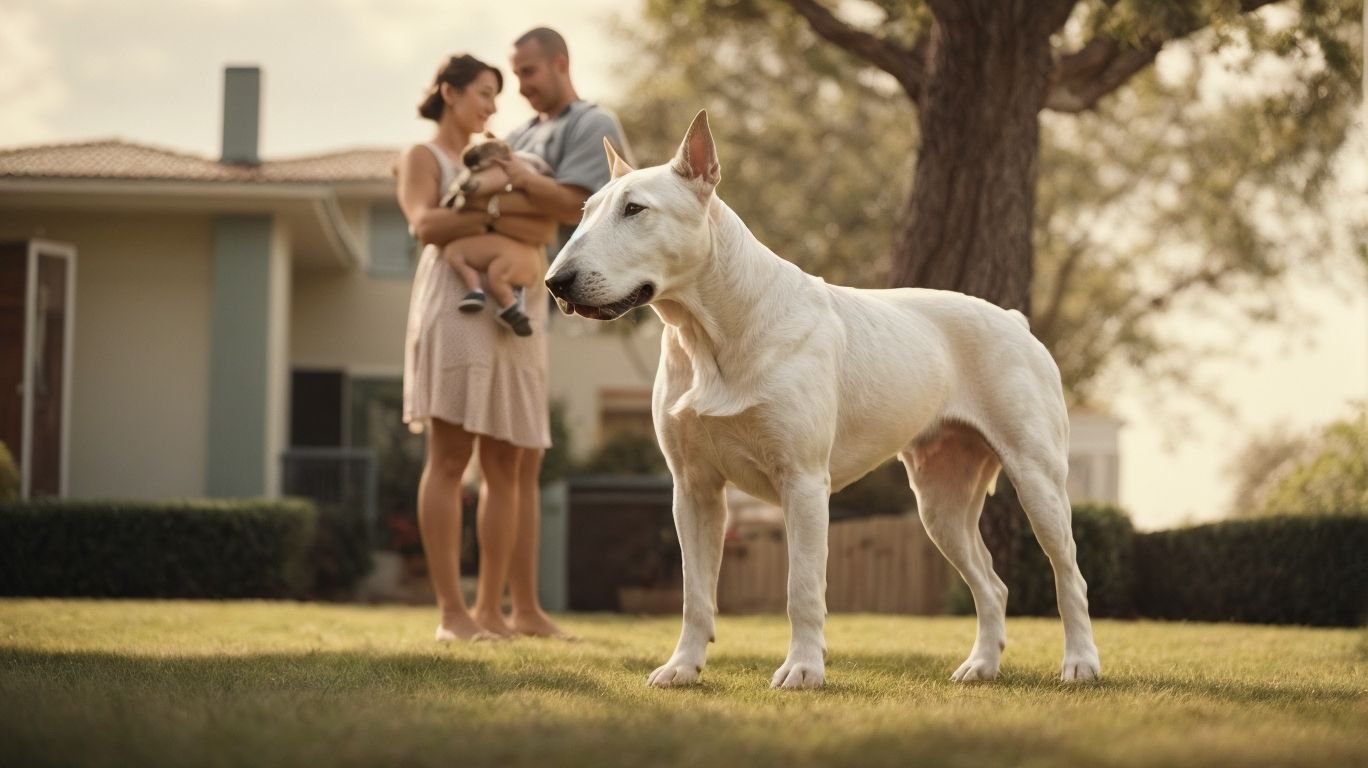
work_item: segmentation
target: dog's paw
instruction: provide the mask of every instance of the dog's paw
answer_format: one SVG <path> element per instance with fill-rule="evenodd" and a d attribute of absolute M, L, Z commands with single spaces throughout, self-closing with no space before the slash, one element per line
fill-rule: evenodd
<path fill-rule="evenodd" d="M 821 687 L 824 683 L 824 664 L 821 660 L 813 662 L 786 661 L 773 675 L 770 684 L 771 688 L 780 688 L 788 690 L 815 688 Z"/>
<path fill-rule="evenodd" d="M 1091 655 L 1066 656 L 1061 669 L 1061 681 L 1066 682 L 1079 682 L 1095 680 L 1100 677 L 1100 662 L 1095 653 Z"/>
<path fill-rule="evenodd" d="M 999 670 L 999 660 L 971 657 L 964 662 L 959 667 L 951 676 L 951 681 L 958 682 L 991 681 L 996 678 Z"/>
<path fill-rule="evenodd" d="M 664 665 L 656 669 L 648 677 L 647 686 L 661 688 L 696 684 L 700 682 L 702 668 L 702 664 L 695 664 L 674 659 L 672 659 Z"/>

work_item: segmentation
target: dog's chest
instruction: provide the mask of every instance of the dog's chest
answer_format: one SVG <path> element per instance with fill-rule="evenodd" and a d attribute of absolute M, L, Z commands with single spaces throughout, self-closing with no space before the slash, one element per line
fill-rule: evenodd
<path fill-rule="evenodd" d="M 731 417 L 685 417 L 693 422 L 690 429 L 685 430 L 686 439 L 681 446 L 687 457 L 705 457 L 730 482 L 750 495 L 775 503 L 779 503 L 778 480 L 778 469 L 792 465 L 793 460 L 788 447 L 773 437 L 776 433 L 774 427 L 752 413 Z"/>

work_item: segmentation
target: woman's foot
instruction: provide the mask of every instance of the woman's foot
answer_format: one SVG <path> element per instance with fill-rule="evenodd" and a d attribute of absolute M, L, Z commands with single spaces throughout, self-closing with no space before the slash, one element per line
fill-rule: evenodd
<path fill-rule="evenodd" d="M 463 611 L 457 614 L 444 615 L 435 633 L 435 640 L 440 643 L 449 643 L 457 641 L 482 641 L 503 639 L 503 636 L 490 632 L 484 628 Z"/>
<path fill-rule="evenodd" d="M 515 636 L 514 628 L 509 625 L 499 610 L 485 611 L 476 606 L 472 611 L 473 620 L 482 630 L 502 638 L 510 638 Z"/>
<path fill-rule="evenodd" d="M 520 635 L 538 637 L 543 637 L 571 641 L 578 639 L 557 627 L 544 612 L 538 610 L 530 613 L 515 613 L 511 618 L 512 629 Z"/>

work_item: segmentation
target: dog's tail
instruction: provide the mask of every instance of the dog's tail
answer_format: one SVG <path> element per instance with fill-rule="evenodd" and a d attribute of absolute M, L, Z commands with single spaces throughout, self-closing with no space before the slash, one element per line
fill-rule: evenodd
<path fill-rule="evenodd" d="M 1015 309 L 1009 309 L 1007 313 L 1020 322 L 1025 329 L 1030 330 L 1029 319 L 1022 313 Z"/>

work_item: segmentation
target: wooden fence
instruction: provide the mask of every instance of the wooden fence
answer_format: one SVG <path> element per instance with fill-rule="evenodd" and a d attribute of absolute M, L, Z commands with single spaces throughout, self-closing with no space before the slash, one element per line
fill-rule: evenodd
<path fill-rule="evenodd" d="M 913 515 L 866 518 L 830 524 L 827 599 L 829 612 L 878 612 L 931 615 L 943 613 L 948 589 L 957 576 L 927 536 L 919 519 Z M 786 608 L 787 550 L 782 526 L 754 524 L 741 527 L 727 539 L 718 588 L 719 611 L 730 613 L 784 612 Z"/>

